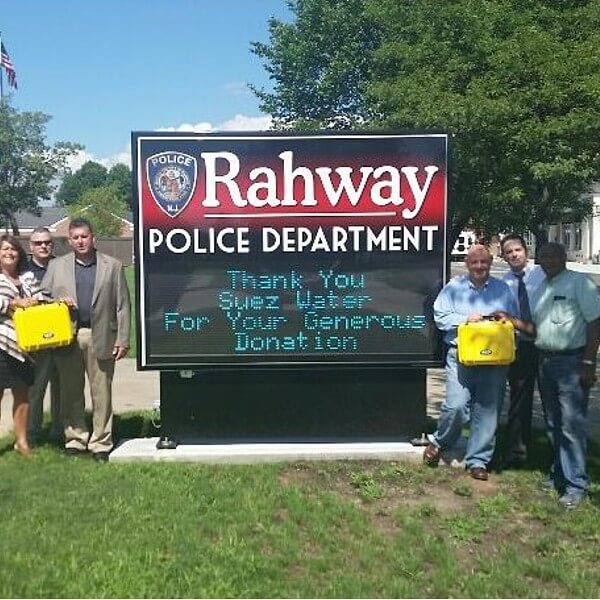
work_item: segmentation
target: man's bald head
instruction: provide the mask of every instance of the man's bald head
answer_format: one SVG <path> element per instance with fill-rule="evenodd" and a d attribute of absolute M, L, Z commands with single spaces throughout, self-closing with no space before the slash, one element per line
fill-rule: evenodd
<path fill-rule="evenodd" d="M 481 244 L 474 244 L 468 249 L 465 262 L 471 282 L 476 286 L 481 286 L 488 280 L 492 261 L 492 256 L 487 247 Z"/>
<path fill-rule="evenodd" d="M 483 257 L 491 263 L 492 261 L 492 256 L 489 250 L 485 245 L 481 244 L 473 244 L 468 250 L 465 258 L 465 262 L 469 261 L 473 256 L 478 258 Z"/>

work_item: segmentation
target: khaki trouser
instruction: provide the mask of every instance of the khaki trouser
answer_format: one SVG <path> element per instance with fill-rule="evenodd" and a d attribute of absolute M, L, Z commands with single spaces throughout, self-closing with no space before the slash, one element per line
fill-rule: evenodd
<path fill-rule="evenodd" d="M 92 453 L 109 451 L 113 448 L 112 431 L 113 416 L 112 405 L 112 386 L 115 364 L 113 359 L 101 360 L 96 357 L 92 343 L 92 331 L 88 328 L 82 328 L 77 332 L 76 341 L 68 347 L 57 350 L 55 356 L 60 378 L 61 404 L 64 425 L 65 447 L 81 450 L 87 449 Z M 93 429 L 90 436 L 85 419 L 85 406 L 84 387 L 86 372 L 88 379 L 92 403 L 93 419 Z"/>
<path fill-rule="evenodd" d="M 60 388 L 58 374 L 54 358 L 54 350 L 42 350 L 32 355 L 35 362 L 35 379 L 28 392 L 29 407 L 28 422 L 28 438 L 30 442 L 35 442 L 41 433 L 43 418 L 43 403 L 47 386 L 50 382 L 51 437 L 55 438 L 61 436 L 63 428 L 60 413 Z"/>

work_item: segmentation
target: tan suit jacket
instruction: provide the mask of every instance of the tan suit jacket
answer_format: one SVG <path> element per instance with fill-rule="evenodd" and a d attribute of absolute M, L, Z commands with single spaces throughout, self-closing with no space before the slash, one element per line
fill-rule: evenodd
<path fill-rule="evenodd" d="M 97 263 L 95 284 L 93 293 L 91 315 L 92 343 L 97 357 L 102 360 L 112 358 L 114 345 L 129 347 L 131 309 L 129 292 L 124 274 L 123 266 L 118 260 L 97 251 L 96 256 Z M 75 275 L 75 258 L 73 252 L 50 261 L 47 272 L 41 283 L 42 290 L 54 298 L 71 297 L 77 302 Z"/>

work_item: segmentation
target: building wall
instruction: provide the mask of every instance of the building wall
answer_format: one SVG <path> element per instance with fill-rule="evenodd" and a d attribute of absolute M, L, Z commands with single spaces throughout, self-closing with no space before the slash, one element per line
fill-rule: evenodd
<path fill-rule="evenodd" d="M 565 247 L 567 252 L 567 259 L 570 261 L 600 264 L 600 191 L 595 191 L 592 196 L 593 204 L 592 211 L 589 217 L 580 222 L 572 223 L 560 223 L 549 227 L 548 236 L 549 241 L 562 243 Z"/>

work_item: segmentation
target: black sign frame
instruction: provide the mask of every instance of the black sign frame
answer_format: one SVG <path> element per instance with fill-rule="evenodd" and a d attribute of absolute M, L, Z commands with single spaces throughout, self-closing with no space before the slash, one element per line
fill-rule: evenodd
<path fill-rule="evenodd" d="M 450 262 L 447 241 L 449 198 L 449 135 L 437 132 L 375 132 L 348 133 L 316 132 L 226 132 L 202 134 L 161 132 L 132 132 L 132 153 L 135 233 L 134 238 L 137 321 L 137 365 L 139 370 L 195 370 L 204 368 L 277 367 L 327 367 L 342 366 L 441 367 L 441 345 L 433 324 L 431 310 L 436 294 L 448 278 Z M 271 354 L 260 352 L 241 353 L 171 352 L 170 356 L 157 356 L 153 349 L 158 343 L 151 339 L 148 309 L 150 299 L 162 293 L 162 286 L 151 280 L 153 260 L 149 253 L 148 229 L 143 201 L 151 184 L 150 168 L 145 169 L 144 162 L 151 156 L 172 152 L 183 140 L 193 143 L 207 144 L 209 148 L 216 142 L 226 149 L 228 144 L 240 143 L 251 149 L 254 142 L 268 143 L 273 140 L 288 143 L 304 140 L 316 143 L 334 140 L 343 145 L 354 139 L 364 143 L 399 140 L 409 149 L 414 145 L 417 155 L 433 141 L 444 178 L 442 198 L 438 198 L 437 210 L 443 217 L 436 235 L 435 262 L 435 281 L 432 280 L 424 301 L 423 313 L 426 317 L 426 349 L 419 352 L 404 353 L 396 352 L 351 352 L 347 354 L 329 351 L 321 353 L 316 351 L 303 354 L 299 352 Z M 179 205 L 173 204 L 174 210 L 182 214 L 189 204 L 197 201 L 192 191 L 189 199 L 182 195 Z M 187 176 L 183 165 L 179 175 L 185 185 Z M 354 308 L 352 298 L 348 298 L 344 310 Z M 364 324 L 356 315 L 355 323 Z M 144 148 L 151 141 L 153 149 Z M 158 174 L 155 168 L 153 175 L 157 181 Z M 170 205 L 160 207 L 163 213 Z M 199 158 L 191 153 L 181 153 Z M 429 201 L 424 198 L 423 207 Z M 394 260 L 390 255 L 385 260 Z M 189 185 L 193 177 L 189 175 Z"/>

